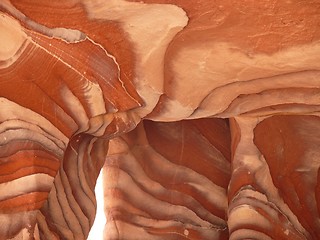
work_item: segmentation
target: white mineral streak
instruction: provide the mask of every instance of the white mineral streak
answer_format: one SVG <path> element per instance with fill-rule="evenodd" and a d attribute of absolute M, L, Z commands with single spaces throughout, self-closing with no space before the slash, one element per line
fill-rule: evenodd
<path fill-rule="evenodd" d="M 284 214 L 293 225 L 296 230 L 302 233 L 306 236 L 308 236 L 307 232 L 302 226 L 295 215 L 285 203 L 281 197 L 276 187 L 274 186 L 268 165 L 267 165 L 266 161 L 261 153 L 255 145 L 253 141 L 254 135 L 254 129 L 256 126 L 262 119 L 257 118 L 241 117 L 236 117 L 235 119 L 238 125 L 239 125 L 241 138 L 239 143 L 235 150 L 233 164 L 233 174 L 239 170 L 237 169 L 246 169 L 252 174 L 254 174 L 257 183 L 265 192 L 266 197 L 270 203 L 274 204 L 282 214 Z M 229 222 L 230 229 L 235 227 Z"/>
<path fill-rule="evenodd" d="M 39 192 L 41 188 L 41 192 L 45 191 L 49 192 L 52 186 L 52 185 L 54 178 L 48 174 L 38 173 L 39 174 L 34 174 L 26 176 L 3 183 L 0 184 L 0 200 L 4 200 L 10 198 L 16 197 L 25 194 L 33 192 Z"/>
<path fill-rule="evenodd" d="M 20 21 L 24 22 L 28 27 L 34 30 L 42 33 L 50 37 L 57 38 L 62 40 L 68 43 L 74 43 L 82 41 L 84 41 L 86 38 L 85 34 L 78 30 L 73 29 L 59 28 L 49 28 L 45 26 L 33 21 L 13 6 L 9 0 L 2 0 L 0 3 L 0 7 L 1 7 L 9 12 L 16 18 Z"/>
<path fill-rule="evenodd" d="M 121 0 L 114 0 L 106 1 L 100 0 L 96 1 L 90 0 L 84 0 L 83 3 L 86 7 L 88 13 L 91 18 L 119 21 L 122 25 L 123 29 L 128 33 L 130 39 L 134 44 L 133 50 L 136 54 L 136 75 L 135 84 L 139 94 L 147 104 L 145 108 L 138 109 L 138 114 L 142 117 L 152 111 L 159 99 L 159 97 L 163 92 L 164 56 L 168 45 L 175 35 L 187 25 L 188 19 L 184 11 L 176 6 L 165 4 L 154 4 L 132 3 Z"/>
<path fill-rule="evenodd" d="M 182 109 L 176 109 L 177 103 L 172 110 L 166 110 L 169 112 L 184 112 L 184 116 L 180 114 L 180 118 L 186 118 L 190 116 L 190 108 L 195 109 L 200 108 L 190 118 L 196 118 L 212 116 L 226 109 L 233 99 L 242 94 L 248 94 L 257 93 L 264 90 L 276 88 L 289 88 L 305 86 L 306 81 L 312 86 L 319 86 L 319 72 L 314 70 L 320 70 L 320 43 L 290 48 L 271 55 L 258 54 L 249 56 L 240 49 L 235 46 L 225 43 L 213 42 L 209 43 L 202 43 L 182 49 L 172 61 L 175 77 L 170 86 L 170 92 L 174 92 L 169 97 L 174 99 L 180 103 Z M 278 103 L 285 103 L 285 98 L 277 98 Z M 164 113 L 164 120 L 168 113 Z M 297 71 L 296 75 L 292 73 Z M 162 119 L 161 115 L 158 119 Z"/>
<path fill-rule="evenodd" d="M 68 43 L 77 43 L 86 40 L 86 38 L 85 34 L 78 30 L 73 29 L 59 28 L 49 28 L 45 26 L 28 19 L 26 22 L 28 26 L 29 27 L 50 37 L 60 39 Z"/>
<path fill-rule="evenodd" d="M 65 147 L 68 143 L 68 138 L 58 129 L 50 122 L 45 118 L 39 114 L 29 109 L 19 105 L 7 99 L 2 97 L 2 99 L 0 96 L 0 122 L 3 122 L 13 120 L 22 120 L 33 125 L 40 127 L 46 132 L 50 135 L 56 139 L 60 139 L 65 145 Z"/>
<path fill-rule="evenodd" d="M 12 64 L 19 58 L 26 46 L 27 38 L 26 34 L 22 31 L 21 26 L 17 21 L 10 17 L 0 12 L 0 31 L 1 35 L 0 48 L 0 69 L 9 67 Z"/>
<path fill-rule="evenodd" d="M 121 84 L 122 89 L 126 92 L 127 96 L 129 96 L 133 101 L 137 103 L 138 106 L 141 106 L 141 103 L 134 98 L 127 90 L 123 81 L 122 80 L 120 75 L 121 71 L 119 64 L 114 56 L 107 51 L 102 45 L 97 43 L 87 36 L 87 40 L 88 40 L 93 44 L 97 46 L 103 50 L 108 57 L 112 59 L 114 63 L 117 67 L 118 70 L 117 75 L 118 80 Z M 107 100 L 112 101 L 112 99 L 109 99 Z M 111 84 L 110 87 L 113 87 Z M 117 91 L 116 88 L 115 91 Z M 115 103 L 114 106 L 115 108 Z M 115 110 L 117 110 L 116 108 Z"/>

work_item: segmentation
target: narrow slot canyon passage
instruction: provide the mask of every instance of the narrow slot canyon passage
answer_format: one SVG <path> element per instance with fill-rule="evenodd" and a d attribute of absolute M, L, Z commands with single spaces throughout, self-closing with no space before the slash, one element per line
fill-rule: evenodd
<path fill-rule="evenodd" d="M 145 121 L 134 130 L 121 138 L 112 140 L 109 146 L 109 153 L 104 167 L 105 181 L 105 207 L 108 220 L 105 231 L 105 238 L 122 237 L 129 233 L 147 239 L 155 238 L 178 239 L 244 239 L 248 238 L 267 239 L 316 239 L 319 225 L 316 220 L 318 216 L 318 171 L 320 163 L 317 159 L 319 138 L 319 131 L 315 131 L 319 125 L 319 117 L 302 115 L 286 116 L 281 115 L 263 119 L 240 117 L 229 121 L 221 119 L 199 119 L 168 123 Z M 181 224 L 165 224 L 165 220 L 173 218 Z"/>
<path fill-rule="evenodd" d="M 271 0 L 196 0 L 107 0 L 1 0 L 0 8 L 0 239 L 37 240 L 238 240 L 246 239 L 267 240 L 320 240 L 320 159 L 320 2 L 316 0 L 295 1 Z"/>

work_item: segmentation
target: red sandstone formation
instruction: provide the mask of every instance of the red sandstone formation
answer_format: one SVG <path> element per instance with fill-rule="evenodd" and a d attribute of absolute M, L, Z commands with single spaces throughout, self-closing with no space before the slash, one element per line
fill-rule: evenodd
<path fill-rule="evenodd" d="M 219 239 L 285 239 L 320 239 L 320 175 L 319 146 L 320 73 L 320 2 L 316 0 L 297 1 L 273 0 L 215 0 L 147 0 L 143 1 L 105 0 L 1 0 L 0 5 L 0 150 L 0 239 L 86 239 L 94 220 L 96 209 L 94 189 L 100 170 L 104 171 L 105 209 L 107 220 L 104 233 L 104 239 L 194 239 L 204 240 Z"/>

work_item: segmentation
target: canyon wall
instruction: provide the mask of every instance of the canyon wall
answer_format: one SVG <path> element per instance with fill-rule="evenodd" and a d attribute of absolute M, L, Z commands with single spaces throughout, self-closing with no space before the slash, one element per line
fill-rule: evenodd
<path fill-rule="evenodd" d="M 94 190 L 99 173 L 103 171 L 105 212 L 107 220 L 103 239 L 197 239 L 201 240 L 222 239 L 320 239 L 319 151 L 320 135 L 320 2 L 316 0 L 298 1 L 266 0 L 258 1 L 214 0 L 147 0 L 143 1 L 105 0 L 1 0 L 0 8 L 0 239 L 87 239 L 96 211 L 96 199 Z"/>

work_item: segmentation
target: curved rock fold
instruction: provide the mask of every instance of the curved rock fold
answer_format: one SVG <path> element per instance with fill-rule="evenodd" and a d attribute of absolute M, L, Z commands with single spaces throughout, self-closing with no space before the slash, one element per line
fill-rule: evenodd
<path fill-rule="evenodd" d="M 0 7 L 0 239 L 87 239 L 96 215 L 96 198 L 94 190 L 98 176 L 102 171 L 104 182 L 104 211 L 107 219 L 104 229 L 104 239 L 200 239 L 260 239 L 320 239 L 319 206 L 319 166 L 320 52 L 320 4 L 317 0 L 295 1 L 267 0 L 256 1 L 210 0 L 185 1 L 179 0 L 62 0 L 2 0 Z"/>

